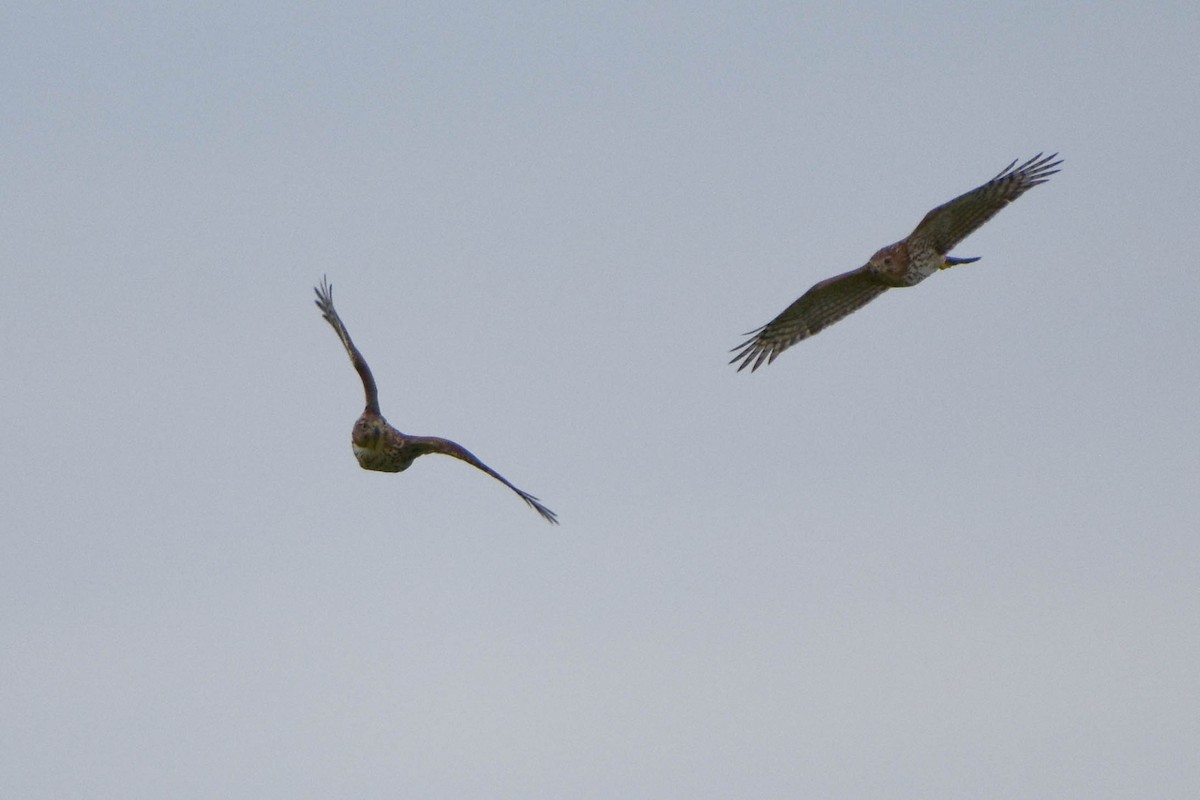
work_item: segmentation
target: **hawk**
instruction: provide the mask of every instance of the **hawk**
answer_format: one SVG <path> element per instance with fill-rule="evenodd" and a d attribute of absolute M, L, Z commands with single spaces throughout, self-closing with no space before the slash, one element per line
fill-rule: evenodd
<path fill-rule="evenodd" d="M 366 407 L 352 429 L 352 444 L 354 453 L 362 469 L 386 472 L 400 472 L 408 468 L 417 457 L 432 453 L 448 455 L 464 461 L 498 480 L 513 491 L 548 522 L 558 524 L 556 514 L 541 503 L 537 498 L 518 488 L 459 444 L 441 437 L 409 435 L 402 433 L 388 423 L 381 414 L 376 384 L 367 363 L 352 341 L 347 329 L 334 307 L 331 287 L 324 276 L 319 287 L 314 287 L 317 297 L 316 304 L 325 319 L 338 335 L 363 383 L 366 397 Z"/>
<path fill-rule="evenodd" d="M 818 283 L 770 322 L 747 335 L 752 337 L 732 350 L 735 354 L 730 363 L 740 362 L 738 372 L 749 366 L 752 371 L 775 360 L 786 349 L 857 310 L 890 288 L 914 286 L 936 271 L 956 265 L 978 261 L 980 257 L 958 258 L 945 255 L 956 245 L 1029 189 L 1045 182 L 1062 162 L 1055 154 L 1044 156 L 1040 153 L 1019 166 L 1015 161 L 986 183 L 930 211 L 907 238 L 878 250 L 864 266 Z"/>

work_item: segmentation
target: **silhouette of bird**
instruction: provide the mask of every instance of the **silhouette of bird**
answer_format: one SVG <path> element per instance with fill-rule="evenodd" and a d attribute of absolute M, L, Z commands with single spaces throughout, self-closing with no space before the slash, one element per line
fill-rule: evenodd
<path fill-rule="evenodd" d="M 930 211 L 907 238 L 878 250 L 864 266 L 818 283 L 770 322 L 747 335 L 752 337 L 732 350 L 735 354 L 730 363 L 740 362 L 739 372 L 749 366 L 753 372 L 765 362 L 769 364 L 785 350 L 857 310 L 890 288 L 914 286 L 936 271 L 956 265 L 978 261 L 980 257 L 958 258 L 945 255 L 956 245 L 1029 189 L 1045 182 L 1062 162 L 1053 154 L 1044 156 L 1040 153 L 1019 166 L 1015 161 L 986 183 Z"/>
<path fill-rule="evenodd" d="M 338 335 L 363 383 L 366 397 L 366 407 L 352 429 L 352 444 L 354 453 L 362 469 L 386 472 L 400 472 L 408 468 L 417 457 L 432 453 L 438 453 L 455 457 L 481 470 L 507 486 L 548 522 L 558 524 L 556 514 L 541 503 L 537 498 L 518 488 L 459 444 L 444 438 L 429 436 L 415 436 L 402 433 L 388 423 L 381 414 L 375 380 L 365 360 L 352 341 L 347 329 L 334 307 L 331 287 L 324 276 L 319 287 L 314 287 L 317 297 L 316 304 L 325 319 Z"/>

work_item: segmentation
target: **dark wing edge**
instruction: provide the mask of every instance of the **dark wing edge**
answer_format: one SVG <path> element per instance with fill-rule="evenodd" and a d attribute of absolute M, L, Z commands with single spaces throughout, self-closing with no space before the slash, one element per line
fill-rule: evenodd
<path fill-rule="evenodd" d="M 1014 161 L 986 183 L 947 202 L 928 212 L 909 237 L 910 249 L 924 245 L 943 255 L 997 214 L 1002 209 L 1030 189 L 1047 181 L 1051 175 L 1058 173 L 1063 160 L 1057 158 L 1057 153 L 1046 155 L 1040 153 L 1019 165 Z"/>
<path fill-rule="evenodd" d="M 863 267 L 817 283 L 769 323 L 747 334 L 750 338 L 730 351 L 735 353 L 729 364 L 740 362 L 738 373 L 750 366 L 752 373 L 765 363 L 770 364 L 783 352 L 793 345 L 815 334 L 865 305 L 889 288 Z"/>
<path fill-rule="evenodd" d="M 421 454 L 437 453 L 452 456 L 468 463 L 499 481 L 514 492 L 546 521 L 555 525 L 559 524 L 556 513 L 541 503 L 538 498 L 518 488 L 497 472 L 489 467 L 464 447 L 450 440 L 439 437 L 427 436 L 410 437 Z"/>
<path fill-rule="evenodd" d="M 332 285 L 328 283 L 327 277 L 323 276 L 320 286 L 313 287 L 318 299 L 314 302 L 321 311 L 323 317 L 338 335 L 363 383 L 366 402 L 366 409 L 380 415 L 377 387 L 370 369 L 365 360 L 353 342 L 346 327 L 334 307 L 332 295 Z"/>

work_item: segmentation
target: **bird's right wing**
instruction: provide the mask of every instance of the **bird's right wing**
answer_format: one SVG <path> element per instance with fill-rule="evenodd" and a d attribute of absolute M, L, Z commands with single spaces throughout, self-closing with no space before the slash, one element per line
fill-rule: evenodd
<path fill-rule="evenodd" d="M 541 503 L 537 498 L 518 488 L 475 456 L 465 448 L 453 441 L 439 437 L 429 436 L 410 436 L 409 439 L 421 455 L 433 453 L 445 454 L 462 460 L 481 470 L 507 486 L 547 521 L 553 524 L 558 524 L 556 514 Z"/>
<path fill-rule="evenodd" d="M 321 311 L 325 320 L 331 325 L 341 340 L 351 360 L 363 383 L 366 400 L 366 409 L 375 413 L 380 414 L 377 388 L 372 374 L 365 360 L 352 341 L 348 331 L 334 307 L 332 296 L 332 288 L 323 275 L 321 285 L 314 288 L 318 299 L 314 302 Z"/>
<path fill-rule="evenodd" d="M 750 367 L 752 372 L 765 362 L 769 364 L 784 350 L 862 307 L 887 289 L 865 266 L 816 284 L 768 324 L 750 333 L 751 338 L 734 349 L 735 354 L 730 363 L 741 362 L 738 371 Z"/>

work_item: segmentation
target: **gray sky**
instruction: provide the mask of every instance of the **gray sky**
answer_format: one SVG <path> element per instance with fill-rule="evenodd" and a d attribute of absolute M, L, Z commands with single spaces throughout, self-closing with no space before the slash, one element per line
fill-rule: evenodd
<path fill-rule="evenodd" d="M 877 4 L 824 10 L 787 3 L 616 7 L 612 4 L 203 4 L 11 2 L 0 11 L 0 261 L 2 265 L 0 470 L 0 795 L 17 798 L 308 797 L 1194 797 L 1200 794 L 1200 359 L 1195 232 L 1200 213 L 1199 7 L 1193 2 L 968 8 L 960 4 Z M 860 265 L 879 247 L 906 236 L 926 211 L 1041 150 L 1061 152 L 1064 170 L 1004 211 L 954 252 L 984 259 L 888 294 L 752 375 L 727 367 L 728 350 L 818 280 Z M 379 383 L 384 414 L 402 431 L 453 437 L 561 515 L 550 528 L 502 486 L 454 459 L 428 457 L 400 476 L 361 471 L 348 446 L 363 391 L 339 343 L 310 301 L 323 272 Z"/>

